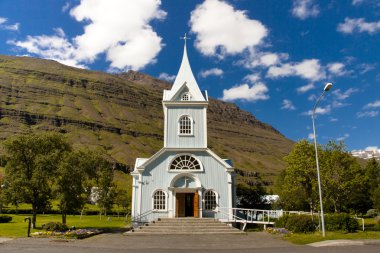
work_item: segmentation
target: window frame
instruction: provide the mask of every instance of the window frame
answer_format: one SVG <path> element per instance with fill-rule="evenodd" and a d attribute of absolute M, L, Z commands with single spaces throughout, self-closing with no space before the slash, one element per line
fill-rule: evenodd
<path fill-rule="evenodd" d="M 162 189 L 157 189 L 153 192 L 152 197 L 152 208 L 153 212 L 167 212 L 168 208 L 168 194 Z M 164 200 L 163 206 L 164 204 L 164 209 L 156 209 L 155 206 L 156 202 L 154 201 L 156 200 L 155 197 L 159 192 L 163 192 L 163 199 L 157 199 L 160 201 Z M 162 205 L 162 203 L 157 203 L 157 205 Z M 162 196 L 158 196 L 161 197 L 162 197 Z"/>
<path fill-rule="evenodd" d="M 178 120 L 178 135 L 181 136 L 194 136 L 194 123 L 193 118 L 189 115 L 185 114 L 187 115 L 181 115 Z M 190 122 L 190 126 L 189 124 L 190 129 L 190 133 L 181 133 L 181 120 L 186 117 L 187 117 Z"/>
<path fill-rule="evenodd" d="M 203 205 L 203 210 L 208 211 L 213 211 L 217 210 L 217 209 L 219 205 L 219 197 L 218 193 L 214 190 L 213 189 L 210 189 L 206 190 L 203 194 L 203 201 L 202 199 Z M 215 198 L 215 207 L 212 209 L 207 209 L 207 208 L 209 204 L 207 202 L 211 199 L 206 199 L 206 195 L 210 192 L 214 194 Z"/>
<path fill-rule="evenodd" d="M 191 94 L 189 92 L 185 92 L 181 94 L 180 101 L 182 101 L 186 102 L 191 101 Z M 188 99 L 184 100 L 186 99 L 182 99 L 186 96 Z"/>
<path fill-rule="evenodd" d="M 174 158 L 170 160 L 167 169 L 169 172 L 180 173 L 193 172 L 191 173 L 198 172 L 203 172 L 204 170 L 202 162 L 195 156 L 189 153 L 181 153 L 177 155 L 173 157 Z M 171 167 L 174 161 L 180 157 L 182 157 L 183 156 L 189 156 L 195 159 L 197 162 L 200 168 L 201 169 L 171 169 Z"/>

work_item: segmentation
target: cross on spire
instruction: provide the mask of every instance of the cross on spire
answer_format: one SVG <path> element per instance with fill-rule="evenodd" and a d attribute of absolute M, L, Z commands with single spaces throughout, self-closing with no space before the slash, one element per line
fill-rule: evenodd
<path fill-rule="evenodd" d="M 185 46 L 186 45 L 186 41 L 191 39 L 192 38 L 188 37 L 186 33 L 185 33 L 183 37 L 180 37 L 181 40 L 182 38 L 185 42 Z"/>

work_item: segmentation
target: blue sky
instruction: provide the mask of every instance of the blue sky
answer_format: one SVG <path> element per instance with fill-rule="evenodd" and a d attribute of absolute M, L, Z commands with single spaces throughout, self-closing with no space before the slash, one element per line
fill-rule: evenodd
<path fill-rule="evenodd" d="M 312 137 L 310 112 L 315 102 L 316 97 L 320 95 L 326 82 L 333 82 L 334 86 L 327 94 L 317 110 L 316 124 L 319 142 L 325 143 L 329 140 L 344 140 L 349 150 L 360 149 L 371 149 L 380 147 L 380 91 L 380 71 L 379 67 L 380 51 L 380 0 L 224 0 L 32 0 L 0 0 L 0 54 L 29 56 L 52 59 L 68 65 L 95 70 L 118 72 L 134 69 L 172 82 L 181 62 L 183 43 L 179 38 L 186 32 L 189 36 L 188 51 L 191 66 L 201 88 L 207 90 L 210 96 L 235 103 L 240 107 L 251 112 L 260 120 L 273 126 L 289 138 L 295 140 Z"/>

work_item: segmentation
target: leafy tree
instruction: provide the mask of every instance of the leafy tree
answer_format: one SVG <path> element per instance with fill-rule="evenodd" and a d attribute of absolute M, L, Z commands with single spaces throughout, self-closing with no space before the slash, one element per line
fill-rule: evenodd
<path fill-rule="evenodd" d="M 126 214 L 129 206 L 130 201 L 130 197 L 127 190 L 118 188 L 116 188 L 114 202 L 118 207 L 118 208 L 122 208 Z M 118 212 L 118 217 L 119 215 L 119 210 Z"/>
<path fill-rule="evenodd" d="M 7 162 L 6 169 L 6 180 L 4 189 L 8 202 L 18 203 L 19 201 L 31 204 L 33 213 L 32 222 L 33 229 L 36 225 L 36 221 L 37 211 L 42 210 L 48 206 L 52 196 L 52 187 L 53 179 L 64 153 L 71 150 L 70 146 L 61 134 L 50 132 L 52 133 L 31 134 L 14 136 L 4 142 L 4 146 L 6 153 Z"/>
<path fill-rule="evenodd" d="M 316 189 L 317 189 L 317 181 L 314 146 L 306 140 L 301 140 L 295 144 L 288 156 L 284 157 L 286 164 L 286 169 L 281 174 L 277 182 L 277 186 L 276 187 L 279 193 L 280 199 L 280 206 L 289 210 L 309 210 L 314 211 L 316 208 L 318 197 Z"/>
<path fill-rule="evenodd" d="M 329 141 L 324 147 L 324 152 L 322 153 L 321 166 L 321 170 L 324 199 L 326 202 L 326 208 L 336 212 L 349 211 L 349 209 L 357 210 L 360 209 L 365 209 L 368 205 L 368 196 L 366 199 L 365 196 L 367 187 L 364 179 L 364 173 L 357 161 L 347 150 L 343 142 L 337 143 L 333 141 Z"/>
<path fill-rule="evenodd" d="M 238 184 L 236 193 L 238 201 L 237 207 L 238 205 L 238 207 L 251 209 L 256 208 L 262 209 L 266 207 L 266 203 L 263 197 L 267 193 L 262 185 L 263 184 L 256 184 L 253 186 L 247 186 L 242 184 Z"/>
<path fill-rule="evenodd" d="M 373 195 L 373 207 L 379 211 L 380 213 L 380 186 L 379 186 L 374 190 Z"/>
<path fill-rule="evenodd" d="M 55 196 L 59 202 L 58 207 L 60 208 L 62 216 L 62 223 L 66 225 L 66 218 L 67 214 L 82 209 L 86 202 L 87 198 L 86 194 L 85 183 L 88 179 L 88 173 L 89 169 L 85 166 L 88 164 L 88 152 L 82 151 L 73 152 L 67 153 L 60 163 L 55 179 Z"/>
<path fill-rule="evenodd" d="M 113 181 L 114 173 L 114 169 L 111 163 L 100 156 L 95 156 L 96 164 L 97 162 L 97 167 L 95 177 L 96 186 L 98 191 L 98 200 L 97 202 L 99 206 L 100 210 L 100 218 L 102 213 L 107 216 L 107 212 L 111 209 L 113 204 L 116 191 L 116 187 Z"/>
<path fill-rule="evenodd" d="M 380 165 L 378 161 L 374 158 L 372 158 L 368 160 L 365 167 L 365 174 L 368 181 L 369 192 L 373 198 L 373 194 L 380 184 Z"/>

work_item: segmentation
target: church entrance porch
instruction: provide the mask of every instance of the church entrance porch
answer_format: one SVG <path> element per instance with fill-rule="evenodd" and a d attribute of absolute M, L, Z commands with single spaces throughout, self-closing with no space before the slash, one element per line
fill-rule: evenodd
<path fill-rule="evenodd" d="M 194 192 L 196 193 L 176 193 L 176 217 L 192 217 L 197 218 L 199 217 L 198 212 L 199 207 L 198 206 L 199 199 L 198 197 L 198 193 Z"/>

